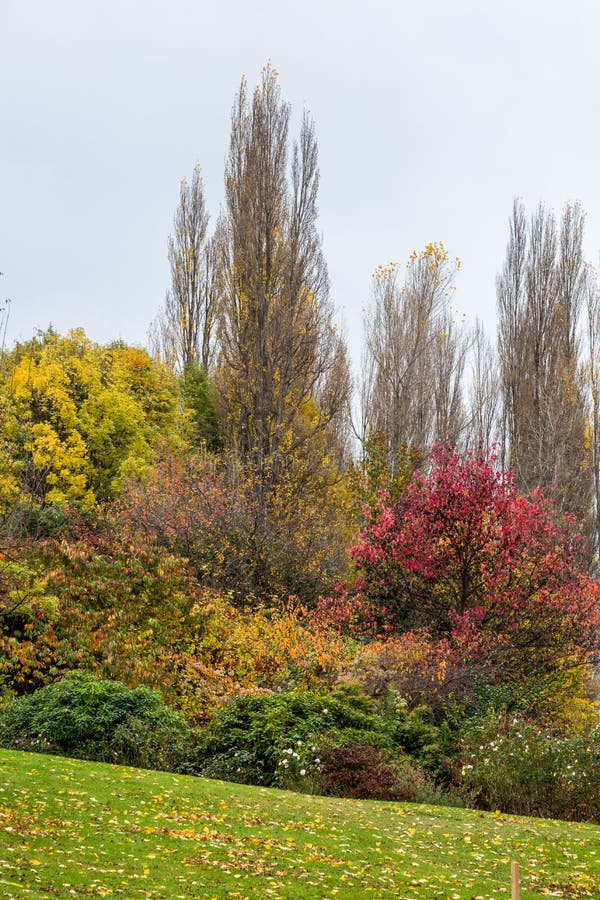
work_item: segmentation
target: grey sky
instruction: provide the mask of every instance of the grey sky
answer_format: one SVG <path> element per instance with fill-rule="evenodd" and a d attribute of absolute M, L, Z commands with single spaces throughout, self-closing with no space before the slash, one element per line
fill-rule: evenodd
<path fill-rule="evenodd" d="M 228 142 L 230 108 L 243 73 L 253 87 L 269 57 L 298 119 L 305 104 L 316 120 L 321 170 L 320 219 L 335 301 L 340 308 L 355 359 L 360 345 L 362 308 L 368 303 L 371 273 L 378 262 L 402 261 L 429 241 L 440 241 L 463 262 L 455 295 L 458 308 L 472 318 L 479 313 L 492 333 L 495 315 L 495 276 L 502 262 L 512 198 L 522 196 L 530 208 L 541 199 L 559 211 L 564 201 L 579 199 L 588 212 L 586 250 L 595 263 L 600 247 L 600 122 L 598 116 L 600 7 L 594 2 L 432 0 L 353 2 L 349 0 L 255 0 L 248 2 L 169 0 L 0 0 L 0 271 L 0 295 L 13 298 L 9 338 L 26 338 L 51 321 L 60 332 L 82 325 L 93 339 L 142 342 L 168 287 L 166 247 L 181 178 L 201 164 L 209 206 L 215 218 L 223 196 L 223 168 Z"/>

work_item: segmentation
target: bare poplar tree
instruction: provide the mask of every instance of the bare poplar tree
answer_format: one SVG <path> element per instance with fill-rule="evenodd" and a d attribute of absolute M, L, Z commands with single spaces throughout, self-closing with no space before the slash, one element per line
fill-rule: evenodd
<path fill-rule="evenodd" d="M 400 280 L 398 265 L 394 264 L 376 269 L 373 284 L 374 307 L 367 319 L 362 391 L 362 441 L 377 433 L 384 435 L 389 449 L 389 464 L 392 478 L 399 463 L 399 453 L 408 450 L 425 456 L 436 441 L 456 442 L 464 427 L 465 417 L 462 394 L 462 381 L 469 340 L 464 331 L 455 326 L 451 315 L 450 302 L 456 267 L 441 244 L 431 244 L 409 260 L 404 282 Z"/>
<path fill-rule="evenodd" d="M 499 438 L 498 430 L 501 405 L 499 395 L 500 387 L 498 365 L 495 350 L 486 336 L 482 323 L 477 321 L 474 330 L 470 359 L 471 363 L 471 376 L 469 390 L 469 408 L 467 434 L 469 443 L 487 456 L 495 447 Z"/>
<path fill-rule="evenodd" d="M 195 363 L 207 372 L 212 362 L 218 296 L 216 256 L 216 241 L 208 237 L 209 216 L 205 206 L 203 183 L 200 170 L 197 166 L 189 183 L 184 178 L 180 187 L 179 203 L 174 218 L 174 233 L 169 239 L 168 255 L 171 273 L 171 287 L 167 292 L 163 309 L 150 328 L 149 337 L 152 353 L 183 372 Z"/>
<path fill-rule="evenodd" d="M 334 324 L 327 271 L 317 227 L 317 197 L 319 181 L 316 140 L 312 121 L 304 114 L 298 141 L 289 155 L 289 106 L 282 101 L 275 71 L 268 65 L 251 99 L 244 80 L 233 106 L 230 148 L 226 169 L 226 207 L 219 253 L 222 280 L 217 381 L 227 442 L 252 468 L 261 510 L 288 468 L 293 465 L 295 490 L 301 489 L 304 477 L 318 469 L 328 451 L 327 443 L 339 444 L 349 402 L 350 384 L 345 345 Z"/>
<path fill-rule="evenodd" d="M 175 340 L 167 319 L 163 307 L 152 321 L 147 332 L 147 340 L 148 352 L 153 359 L 166 365 L 171 369 L 176 369 L 178 366 L 178 358 Z"/>
<path fill-rule="evenodd" d="M 464 435 L 466 423 L 466 413 L 463 392 L 464 370 L 472 338 L 464 327 L 456 324 L 450 310 L 446 305 L 437 325 L 440 329 L 434 341 L 431 361 L 433 378 L 434 429 L 433 434 L 434 442 L 444 442 L 454 445 L 458 444 Z"/>
<path fill-rule="evenodd" d="M 587 318 L 587 343 L 588 357 L 585 369 L 585 379 L 588 391 L 589 413 L 589 432 L 590 462 L 592 474 L 592 515 L 593 547 L 597 566 L 600 553 L 600 292 L 597 281 L 596 273 L 588 269 L 587 287 L 585 302 Z"/>
<path fill-rule="evenodd" d="M 579 205 L 566 205 L 558 226 L 554 215 L 540 205 L 528 222 L 522 203 L 515 202 L 511 219 L 509 240 L 504 268 L 497 280 L 498 308 L 498 339 L 503 407 L 502 420 L 502 446 L 504 463 L 515 469 L 519 487 L 526 492 L 541 485 L 549 490 L 559 509 L 572 513 L 583 523 L 588 520 L 591 500 L 590 472 L 586 438 L 587 424 L 585 392 L 580 365 L 579 318 L 587 289 L 587 273 L 582 250 L 584 215 Z"/>

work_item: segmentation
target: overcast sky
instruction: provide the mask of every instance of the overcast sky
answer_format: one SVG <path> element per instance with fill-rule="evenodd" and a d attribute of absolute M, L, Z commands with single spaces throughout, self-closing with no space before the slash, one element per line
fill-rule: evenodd
<path fill-rule="evenodd" d="M 201 164 L 209 208 L 215 218 L 222 200 L 231 104 L 243 74 L 253 88 L 268 58 L 279 72 L 283 96 L 291 102 L 296 122 L 306 105 L 315 119 L 320 153 L 320 222 L 333 290 L 356 359 L 359 351 L 362 311 L 369 301 L 371 273 L 378 263 L 401 261 L 430 241 L 442 241 L 462 262 L 455 295 L 459 314 L 482 317 L 492 334 L 495 320 L 495 276 L 502 263 L 513 197 L 521 195 L 530 209 L 541 200 L 558 211 L 566 200 L 580 200 L 587 211 L 586 254 L 596 263 L 600 246 L 600 119 L 598 114 L 600 6 L 593 0 L 487 3 L 483 0 L 302 0 L 168 0 L 0 0 L 0 271 L 0 295 L 13 298 L 8 338 L 25 338 L 51 322 L 61 332 L 81 325 L 94 340 L 145 343 L 147 328 L 162 303 L 169 279 L 166 248 L 181 179 Z"/>

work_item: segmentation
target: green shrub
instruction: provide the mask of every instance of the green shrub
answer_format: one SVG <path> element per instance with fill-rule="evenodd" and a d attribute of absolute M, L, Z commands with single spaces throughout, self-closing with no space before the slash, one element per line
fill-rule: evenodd
<path fill-rule="evenodd" d="M 486 718 L 475 721 L 465 731 L 463 744 L 464 762 L 460 779 L 460 792 L 469 805 L 509 813 L 596 822 L 600 821 L 600 727 L 586 735 L 567 738 L 548 733 L 520 719 L 490 714 Z"/>
<path fill-rule="evenodd" d="M 454 781 L 454 770 L 456 765 L 457 749 L 456 728 L 449 717 L 438 725 L 434 722 L 434 715 L 431 709 L 423 704 L 409 710 L 406 701 L 393 690 L 388 690 L 386 697 L 387 706 L 391 705 L 393 725 L 392 736 L 394 745 L 418 762 L 437 783 L 447 785 Z"/>
<path fill-rule="evenodd" d="M 202 774 L 250 784 L 274 785 L 302 790 L 318 790 L 319 776 L 318 748 L 321 744 L 336 745 L 365 744 L 375 748 L 392 749 L 394 722 L 387 718 L 376 702 L 352 686 L 326 693 L 290 691 L 267 695 L 238 697 L 228 706 L 221 709 L 216 719 L 204 734 L 196 757 L 195 770 Z"/>
<path fill-rule="evenodd" d="M 119 682 L 102 681 L 89 674 L 71 673 L 64 679 L 42 688 L 29 696 L 10 701 L 0 709 L 0 747 L 44 752 L 84 759 L 175 771 L 183 769 L 190 752 L 192 733 L 182 717 L 165 706 L 160 695 L 146 687 L 129 689 Z"/>

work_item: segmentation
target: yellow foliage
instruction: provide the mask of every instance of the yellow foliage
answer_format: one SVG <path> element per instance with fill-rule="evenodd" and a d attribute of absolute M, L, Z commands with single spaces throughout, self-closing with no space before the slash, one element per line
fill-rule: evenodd
<path fill-rule="evenodd" d="M 227 597 L 206 590 L 191 611 L 190 621 L 198 626 L 201 637 L 186 647 L 180 658 L 175 680 L 171 681 L 162 668 L 157 670 L 157 684 L 192 723 L 200 724 L 211 718 L 219 706 L 240 694 L 265 692 L 292 686 L 310 688 L 325 683 L 333 683 L 349 673 L 354 644 L 347 639 L 312 626 L 302 605 L 292 598 L 271 609 L 241 610 L 231 605 Z M 135 666 L 135 653 L 131 660 Z"/>
<path fill-rule="evenodd" d="M 125 474 L 148 467 L 157 443 L 175 435 L 182 415 L 179 411 L 174 377 L 151 360 L 146 351 L 121 345 L 102 347 L 91 342 L 80 329 L 63 337 L 50 331 L 24 344 L 18 345 L 6 355 L 0 379 L 0 415 L 4 425 L 0 442 L 0 504 L 5 509 L 19 492 L 29 501 L 62 505 L 75 503 L 84 508 L 92 508 L 98 500 L 112 496 L 118 491 Z"/>

